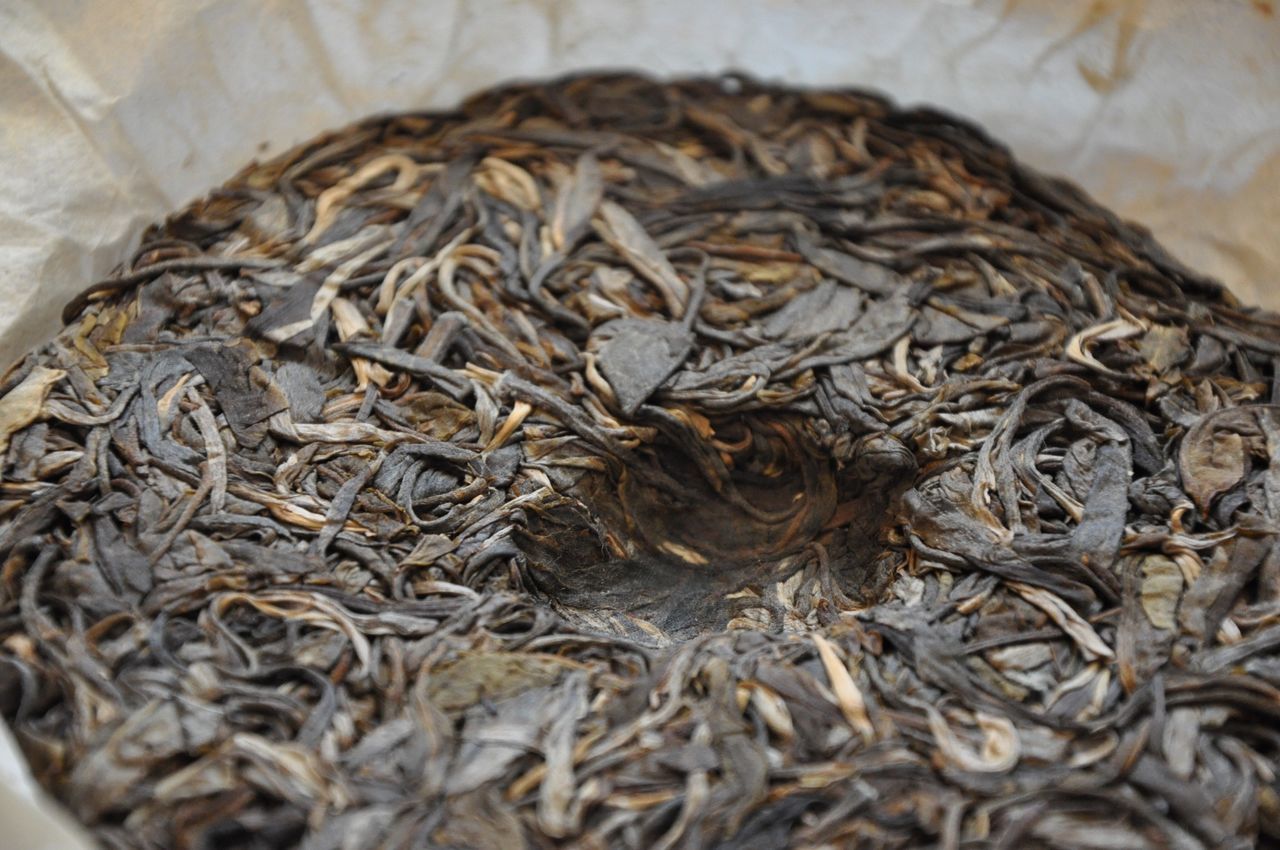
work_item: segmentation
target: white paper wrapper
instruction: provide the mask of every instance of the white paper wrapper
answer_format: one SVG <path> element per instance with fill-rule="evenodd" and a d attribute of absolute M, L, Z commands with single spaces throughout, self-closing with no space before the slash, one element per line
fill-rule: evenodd
<path fill-rule="evenodd" d="M 879 89 L 903 103 L 928 102 L 976 120 L 1033 166 L 1072 178 L 1120 214 L 1144 223 L 1183 261 L 1226 282 L 1244 301 L 1280 307 L 1280 24 L 1268 0 L 862 0 L 626 0 L 314 0 L 5 0 L 0 5 L 0 367 L 55 333 L 62 304 L 128 257 L 144 226 L 220 184 L 244 164 L 371 113 L 452 105 L 469 92 L 501 81 L 587 68 L 633 68 L 660 74 L 738 70 L 797 83 L 855 85 Z M 0 848 L 80 848 L 86 844 L 51 823 L 13 750 L 0 734 Z"/>

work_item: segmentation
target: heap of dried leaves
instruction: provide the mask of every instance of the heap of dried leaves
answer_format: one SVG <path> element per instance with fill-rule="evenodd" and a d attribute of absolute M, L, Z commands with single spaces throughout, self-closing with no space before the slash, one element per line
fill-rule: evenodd
<path fill-rule="evenodd" d="M 611 75 L 491 90 L 451 113 L 373 119 L 256 166 L 148 234 L 131 264 L 68 307 L 66 330 L 0 383 L 0 706 L 40 779 L 109 848 L 707 847 L 1239 848 L 1280 837 L 1280 545 L 1280 317 L 1248 310 L 1072 187 L 1027 170 L 973 126 L 857 92 L 788 90 L 738 78 L 664 83 Z"/>

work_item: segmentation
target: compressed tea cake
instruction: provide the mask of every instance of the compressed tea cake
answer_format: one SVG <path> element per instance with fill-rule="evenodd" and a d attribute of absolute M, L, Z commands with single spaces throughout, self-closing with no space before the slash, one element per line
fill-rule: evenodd
<path fill-rule="evenodd" d="M 0 386 L 0 707 L 40 782 L 109 848 L 712 847 L 1245 847 L 1276 840 L 1280 519 L 1280 317 L 1248 309 L 1069 184 L 1034 173 L 964 120 L 855 91 L 798 90 L 737 77 L 661 82 L 628 75 L 595 75 L 491 89 L 450 112 L 376 118 L 312 141 L 240 175 L 147 233 L 131 260 L 66 307 L 64 332 L 10 370 Z"/>

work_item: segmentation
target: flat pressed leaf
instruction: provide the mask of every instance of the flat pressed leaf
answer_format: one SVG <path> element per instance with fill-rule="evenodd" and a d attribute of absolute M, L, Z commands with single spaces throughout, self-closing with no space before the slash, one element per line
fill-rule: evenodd
<path fill-rule="evenodd" d="M 64 377 L 66 373 L 62 370 L 36 366 L 27 377 L 0 400 L 0 462 L 7 451 L 9 441 L 13 434 L 34 422 L 40 417 L 44 402 L 52 386 Z"/>
<path fill-rule="evenodd" d="M 601 326 L 613 334 L 601 349 L 599 356 L 600 370 L 612 388 L 622 412 L 629 417 L 677 370 L 687 357 L 693 345 L 693 334 L 679 324 L 651 319 L 620 319 Z"/>

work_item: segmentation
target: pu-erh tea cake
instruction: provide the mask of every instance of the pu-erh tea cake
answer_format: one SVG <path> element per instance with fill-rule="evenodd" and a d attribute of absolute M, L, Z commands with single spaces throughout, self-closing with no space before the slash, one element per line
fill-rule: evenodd
<path fill-rule="evenodd" d="M 41 785 L 109 848 L 983 848 L 1246 848 L 1280 841 L 1280 316 L 1248 309 L 1071 185 L 1033 172 L 964 120 L 853 90 L 798 90 L 735 76 L 667 82 L 626 75 L 594 75 L 492 89 L 447 112 L 377 117 L 256 164 L 147 233 L 128 263 L 65 307 L 65 329 L 0 380 L 0 710 Z"/>

